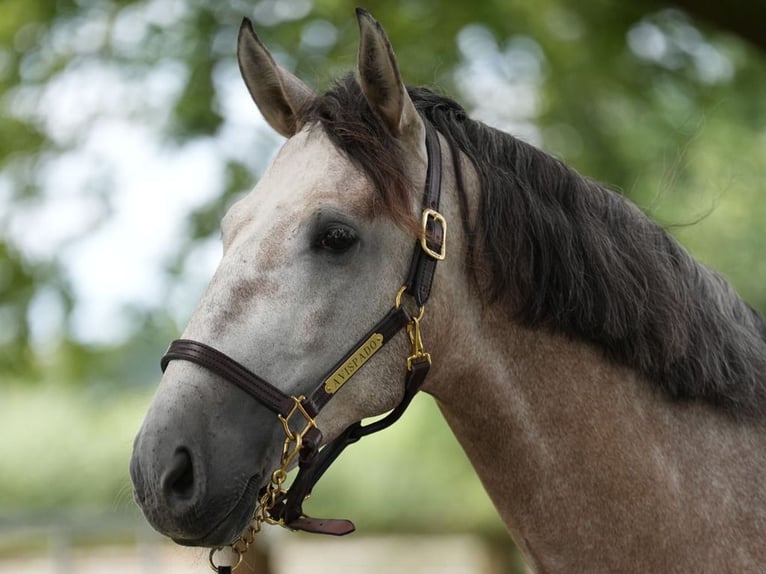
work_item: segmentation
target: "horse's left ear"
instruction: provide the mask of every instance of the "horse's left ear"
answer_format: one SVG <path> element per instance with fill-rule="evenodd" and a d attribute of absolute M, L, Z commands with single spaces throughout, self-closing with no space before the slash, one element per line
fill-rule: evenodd
<path fill-rule="evenodd" d="M 379 116 L 394 135 L 401 136 L 418 135 L 422 127 L 422 123 L 402 81 L 397 62 L 387 35 L 379 23 L 365 9 L 357 8 L 356 12 L 360 33 L 360 39 L 357 69 L 357 79 L 364 95 L 370 106 Z"/>
<path fill-rule="evenodd" d="M 238 40 L 237 55 L 241 73 L 250 94 L 266 120 L 278 132 L 287 138 L 295 134 L 298 128 L 297 115 L 300 108 L 315 97 L 314 91 L 298 78 L 275 62 L 273 58 L 256 34 L 250 21 L 246 17 L 241 24 Z"/>

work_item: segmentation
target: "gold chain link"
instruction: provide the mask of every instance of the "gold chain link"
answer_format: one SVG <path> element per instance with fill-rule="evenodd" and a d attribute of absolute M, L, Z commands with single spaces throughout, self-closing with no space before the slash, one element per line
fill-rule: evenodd
<path fill-rule="evenodd" d="M 271 512 L 281 497 L 287 493 L 285 486 L 289 468 L 300 452 L 303 439 L 309 430 L 316 427 L 315 421 L 307 412 L 302 403 L 304 396 L 291 397 L 294 402 L 293 407 L 285 417 L 277 415 L 283 426 L 286 435 L 280 460 L 280 467 L 273 472 L 263 494 L 259 499 L 255 509 L 250 523 L 244 533 L 228 547 L 237 555 L 236 561 L 232 566 L 232 572 L 242 563 L 244 556 L 254 542 L 256 536 L 261 530 L 264 523 L 285 527 L 284 520 L 272 518 Z M 305 419 L 306 424 L 300 432 L 293 432 L 289 425 L 291 417 L 297 412 Z M 209 556 L 209 564 L 214 572 L 219 571 L 214 559 L 215 553 L 223 549 L 223 547 L 211 548 Z"/>

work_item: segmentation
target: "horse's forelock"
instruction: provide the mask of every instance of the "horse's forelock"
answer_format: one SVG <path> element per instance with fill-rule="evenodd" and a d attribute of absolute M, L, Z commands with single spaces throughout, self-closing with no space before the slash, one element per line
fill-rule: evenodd
<path fill-rule="evenodd" d="M 411 209 L 413 188 L 404 168 L 406 160 L 406 151 L 399 140 L 388 130 L 383 122 L 373 113 L 353 75 L 349 75 L 337 81 L 329 91 L 313 100 L 301 112 L 301 125 L 321 127 L 334 145 L 366 175 L 374 189 L 373 214 L 387 216 L 403 228 L 414 230 L 416 223 Z"/>

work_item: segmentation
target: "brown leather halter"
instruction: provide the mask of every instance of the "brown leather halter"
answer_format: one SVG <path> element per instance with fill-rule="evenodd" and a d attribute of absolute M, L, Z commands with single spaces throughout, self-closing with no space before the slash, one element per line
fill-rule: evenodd
<path fill-rule="evenodd" d="M 395 304 L 389 312 L 323 377 L 309 397 L 291 397 L 215 348 L 193 340 L 181 339 L 173 341 L 160 361 L 163 373 L 171 360 L 186 360 L 205 367 L 246 392 L 279 417 L 287 435 L 281 469 L 275 471 L 275 475 L 281 472 L 262 520 L 283 525 L 292 529 L 325 534 L 343 535 L 354 531 L 354 524 L 348 520 L 311 518 L 303 514 L 302 504 L 317 481 L 346 447 L 367 435 L 383 430 L 398 420 L 422 385 L 430 367 L 431 359 L 423 348 L 420 333 L 420 320 L 430 295 L 436 264 L 446 253 L 446 222 L 438 210 L 441 190 L 441 146 L 435 129 L 426 120 L 426 146 L 428 163 L 420 235 L 414 251 L 407 280 L 397 295 Z M 321 450 L 322 434 L 313 420 L 335 393 L 368 359 L 405 327 L 413 346 L 413 354 L 408 357 L 404 396 L 400 404 L 382 419 L 367 425 L 355 422 Z M 281 488 L 286 468 L 297 457 L 300 470 L 288 491 Z M 400 302 L 404 294 L 411 296 L 420 311 L 417 316 L 410 314 Z M 305 427 L 299 432 L 291 430 L 291 419 L 298 413 L 307 421 Z M 272 481 L 261 493 L 262 502 L 275 481 L 273 476 Z"/>

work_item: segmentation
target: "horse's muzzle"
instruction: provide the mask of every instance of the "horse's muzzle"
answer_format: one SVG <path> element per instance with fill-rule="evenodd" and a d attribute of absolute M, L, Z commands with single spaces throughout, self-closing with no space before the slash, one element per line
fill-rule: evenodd
<path fill-rule="evenodd" d="M 225 545 L 236 539 L 248 524 L 260 484 L 260 474 L 245 481 L 233 481 L 219 493 L 210 492 L 208 477 L 201 456 L 195 456 L 193 449 L 183 446 L 167 449 L 163 448 L 163 440 L 153 441 L 152 437 L 138 435 L 130 465 L 130 473 L 134 488 L 134 499 L 153 528 L 162 534 L 172 538 L 176 543 L 189 546 L 214 546 Z"/>

